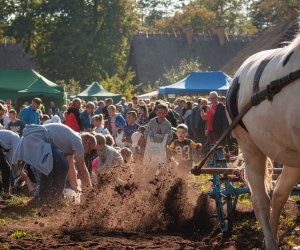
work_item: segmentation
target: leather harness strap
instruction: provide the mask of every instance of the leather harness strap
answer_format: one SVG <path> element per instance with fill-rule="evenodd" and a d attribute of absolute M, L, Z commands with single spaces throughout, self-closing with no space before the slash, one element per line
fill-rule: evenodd
<path fill-rule="evenodd" d="M 269 84 L 267 85 L 265 89 L 259 91 L 252 96 L 250 101 L 244 106 L 239 114 L 235 118 L 230 125 L 223 133 L 222 135 L 214 146 L 207 154 L 197 167 L 196 165 L 192 170 L 193 175 L 198 175 L 201 173 L 201 169 L 204 165 L 206 161 L 212 153 L 229 134 L 239 122 L 242 118 L 253 106 L 257 106 L 259 104 L 263 101 L 267 99 L 271 101 L 275 95 L 281 91 L 284 87 L 296 80 L 300 78 L 300 68 L 299 70 L 292 72 L 285 76 L 279 79 L 273 81 Z"/>
<path fill-rule="evenodd" d="M 263 72 L 265 68 L 268 64 L 274 57 L 277 53 L 277 50 L 269 55 L 263 60 L 262 60 L 257 69 L 255 73 L 253 84 L 253 93 L 257 93 L 259 90 L 259 82 Z"/>

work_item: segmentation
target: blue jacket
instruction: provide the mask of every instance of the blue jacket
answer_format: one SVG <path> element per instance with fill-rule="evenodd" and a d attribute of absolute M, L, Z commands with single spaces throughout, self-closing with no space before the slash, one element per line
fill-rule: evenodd
<path fill-rule="evenodd" d="M 21 115 L 21 120 L 24 125 L 29 124 L 41 125 L 40 124 L 40 114 L 38 110 L 34 110 L 32 107 L 32 105 L 29 105 L 22 110 Z"/>
<path fill-rule="evenodd" d="M 81 119 L 83 129 L 92 129 L 93 127 L 91 123 L 91 121 L 90 117 L 87 113 L 86 111 L 82 111 L 80 114 L 80 121 Z"/>
<path fill-rule="evenodd" d="M 116 117 L 115 122 L 116 127 L 119 129 L 123 129 L 126 123 L 126 122 L 122 115 L 118 114 Z M 107 127 L 110 133 L 112 134 L 111 122 L 111 118 L 109 115 L 108 120 L 108 127 Z"/>

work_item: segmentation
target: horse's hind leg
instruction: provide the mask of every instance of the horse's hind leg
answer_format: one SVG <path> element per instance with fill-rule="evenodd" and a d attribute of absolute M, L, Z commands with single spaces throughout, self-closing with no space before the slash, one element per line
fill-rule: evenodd
<path fill-rule="evenodd" d="M 265 243 L 266 249 L 270 249 L 274 250 L 278 249 L 277 237 L 275 237 L 273 233 L 269 222 L 270 216 L 270 200 L 266 190 L 265 184 L 266 162 L 266 157 L 256 146 L 249 137 L 248 134 L 240 129 L 236 128 L 234 132 L 237 139 L 242 150 L 245 162 L 245 169 L 251 193 L 252 202 L 255 214 L 260 223 L 262 227 L 265 239 Z"/>
<path fill-rule="evenodd" d="M 295 184 L 300 178 L 300 168 L 296 168 L 285 166 L 282 171 L 282 172 L 277 181 L 274 190 L 272 198 L 272 208 L 271 217 L 270 221 L 272 230 L 273 230 L 274 234 L 277 234 L 280 214 Z"/>

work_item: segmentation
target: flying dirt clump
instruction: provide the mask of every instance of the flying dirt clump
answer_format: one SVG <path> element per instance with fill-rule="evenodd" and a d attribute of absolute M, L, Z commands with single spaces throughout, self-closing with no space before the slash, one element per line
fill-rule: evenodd
<path fill-rule="evenodd" d="M 114 169 L 111 173 L 100 177 L 96 186 L 90 191 L 82 197 L 81 204 L 75 207 L 68 219 L 68 231 L 95 230 L 99 230 L 135 232 L 143 232 L 164 231 L 177 232 L 192 236 L 192 235 L 209 230 L 211 223 L 210 207 L 207 196 L 203 194 L 199 196 L 199 192 L 186 183 L 187 172 L 182 179 L 182 173 L 179 174 L 171 164 L 159 167 L 155 175 L 150 176 L 141 171 L 142 166 L 138 164 L 134 164 L 129 167 L 134 171 L 126 171 L 118 169 Z"/>

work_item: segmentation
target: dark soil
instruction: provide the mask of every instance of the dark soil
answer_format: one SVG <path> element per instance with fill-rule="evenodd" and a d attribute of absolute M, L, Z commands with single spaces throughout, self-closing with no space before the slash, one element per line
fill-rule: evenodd
<path fill-rule="evenodd" d="M 171 166 L 160 170 L 159 175 L 152 178 L 142 178 L 140 174 L 134 174 L 129 178 L 123 171 L 121 175 L 117 173 L 101 178 L 95 188 L 83 195 L 79 206 L 65 200 L 63 205 L 45 205 L 41 207 L 34 207 L 30 205 L 9 205 L 4 202 L 0 203 L 0 249 L 262 249 L 263 237 L 255 218 L 251 206 L 238 204 L 234 218 L 233 234 L 225 238 L 220 231 L 216 217 L 214 203 L 206 194 L 200 193 L 186 182 L 187 176 L 175 174 Z M 282 223 L 280 229 L 282 249 L 291 249 L 291 241 L 295 244 L 300 244 L 300 211 L 294 201 L 289 201 L 284 212 L 284 218 L 294 218 L 294 224 Z M 122 185 L 117 184 L 115 177 L 126 180 L 126 184 Z M 18 230 L 26 233 L 17 238 L 16 232 Z"/>

